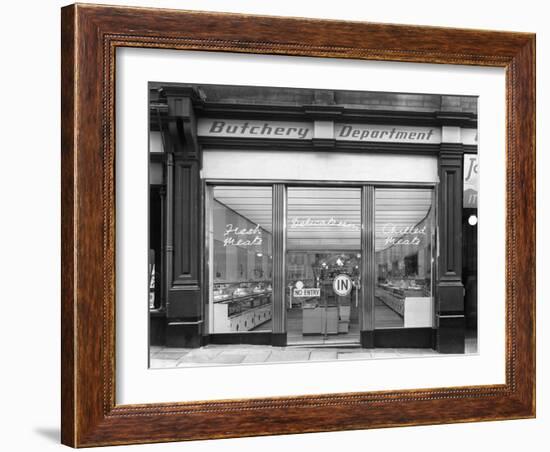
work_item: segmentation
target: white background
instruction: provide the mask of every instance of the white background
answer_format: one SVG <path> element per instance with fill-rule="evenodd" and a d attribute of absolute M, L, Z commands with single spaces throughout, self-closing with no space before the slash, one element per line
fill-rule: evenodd
<path fill-rule="evenodd" d="M 2 433 L 0 440 L 2 449 L 12 451 L 40 451 L 61 449 L 59 442 L 59 299 L 60 263 L 59 214 L 59 7 L 65 3 L 56 1 L 7 2 L 2 11 L 2 84 L 4 91 L 2 114 L 3 149 L 8 159 L 2 166 L 2 253 L 1 258 L 3 321 L 0 327 L 3 351 L 0 391 Z M 538 187 L 538 231 L 549 230 L 550 215 L 542 210 L 544 200 L 550 196 L 550 180 L 542 177 L 550 162 L 548 154 L 549 132 L 541 126 L 549 123 L 550 31 L 546 31 L 548 14 L 544 7 L 545 3 L 536 0 L 485 2 L 465 0 L 461 2 L 415 1 L 356 2 L 344 0 L 333 2 L 302 2 L 282 0 L 275 2 L 247 1 L 124 1 L 118 0 L 119 4 L 333 18 L 537 32 L 538 128 L 538 165 L 540 173 Z M 351 449 L 426 451 L 455 451 L 492 449 L 502 451 L 529 450 L 542 451 L 550 424 L 548 409 L 548 335 L 542 328 L 541 322 L 550 315 L 544 303 L 546 289 L 538 283 L 538 415 L 536 420 L 514 421 L 271 437 L 125 447 L 115 450 L 266 451 L 314 449 L 324 451 Z M 539 232 L 538 275 L 545 275 L 549 266 L 542 258 L 548 248 L 547 234 Z"/>
<path fill-rule="evenodd" d="M 117 358 L 116 401 L 121 404 L 203 400 L 452 386 L 504 383 L 504 273 L 505 179 L 504 138 L 505 124 L 504 73 L 502 69 L 459 66 L 408 64 L 258 55 L 243 55 L 130 48 L 117 51 L 116 98 L 117 252 L 117 327 L 116 342 Z M 148 317 L 145 285 L 135 281 L 147 281 L 147 204 L 141 201 L 147 198 L 147 114 L 146 86 L 150 80 L 188 81 L 205 83 L 244 84 L 361 90 L 445 93 L 479 95 L 480 153 L 480 177 L 479 283 L 479 356 L 442 356 L 407 359 L 355 360 L 320 363 L 291 363 L 250 366 L 197 367 L 182 369 L 147 369 L 146 334 Z M 438 171 L 418 162 L 418 157 L 397 156 L 398 165 L 395 156 L 363 155 L 361 164 L 356 164 L 357 155 L 331 155 L 326 165 L 324 156 L 292 152 L 292 163 L 271 165 L 267 173 L 259 174 L 253 158 L 263 153 L 246 152 L 246 162 L 236 168 L 223 162 L 232 159 L 225 149 L 223 157 L 205 158 L 203 172 L 205 178 L 325 179 L 384 181 L 434 181 L 430 176 Z M 293 172 L 303 166 L 316 169 L 312 174 Z M 287 152 L 273 158 L 288 158 Z M 217 165 L 224 167 L 223 174 L 216 170 Z M 245 168 L 254 168 L 252 176 Z M 355 170 L 341 168 L 354 165 Z M 276 168 L 285 168 L 282 175 Z"/>

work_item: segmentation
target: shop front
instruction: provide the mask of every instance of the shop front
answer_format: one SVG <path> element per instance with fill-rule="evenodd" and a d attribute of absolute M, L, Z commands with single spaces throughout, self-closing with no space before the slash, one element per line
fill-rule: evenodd
<path fill-rule="evenodd" d="M 462 255 L 468 247 L 463 243 L 463 167 L 466 153 L 476 154 L 477 119 L 475 98 L 448 96 L 246 87 L 153 85 L 151 89 L 150 241 L 151 247 L 150 343 L 181 347 L 200 347 L 207 344 L 267 344 L 275 346 L 330 346 L 378 348 L 433 348 L 443 353 L 464 353 L 467 320 L 465 311 Z"/>

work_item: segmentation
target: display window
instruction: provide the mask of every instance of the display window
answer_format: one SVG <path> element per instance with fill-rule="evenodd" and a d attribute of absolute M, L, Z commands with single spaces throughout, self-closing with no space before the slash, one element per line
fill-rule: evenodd
<path fill-rule="evenodd" d="M 435 239 L 434 216 L 434 194 L 432 189 L 376 189 L 375 194 L 375 268 L 376 272 L 375 303 L 375 325 L 377 329 L 394 328 L 433 327 L 433 292 L 432 277 L 434 270 L 433 244 Z"/>
<path fill-rule="evenodd" d="M 206 185 L 207 209 L 205 226 L 208 246 L 209 306 L 209 330 L 211 334 L 255 332 L 272 332 L 274 320 L 286 335 L 288 345 L 357 344 L 361 342 L 361 331 L 372 326 L 377 329 L 416 328 L 432 328 L 434 320 L 433 276 L 434 272 L 435 214 L 434 191 L 433 187 L 419 188 L 402 186 L 391 188 L 362 184 L 344 187 L 327 184 L 302 185 L 294 183 L 282 183 L 284 220 L 280 225 L 273 222 L 273 186 Z M 273 296 L 273 254 L 284 254 L 284 271 L 276 276 L 284 294 L 276 300 Z M 273 250 L 273 228 L 283 229 L 284 247 Z M 375 215 L 368 215 L 364 206 L 372 205 Z M 278 303 L 285 304 L 278 309 L 273 306 Z"/>
<path fill-rule="evenodd" d="M 271 331 L 272 307 L 272 214 L 271 210 L 272 200 L 271 187 L 209 186 L 208 197 L 209 214 L 207 224 L 208 243 L 210 244 L 209 286 L 210 312 L 210 333 L 221 333 L 263 331 Z"/>

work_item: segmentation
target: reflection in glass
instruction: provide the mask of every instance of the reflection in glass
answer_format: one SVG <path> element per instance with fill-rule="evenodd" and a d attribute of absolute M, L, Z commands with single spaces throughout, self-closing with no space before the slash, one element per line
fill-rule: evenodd
<path fill-rule="evenodd" d="M 433 298 L 432 291 L 434 222 L 433 193 L 432 189 L 377 189 L 375 203 L 375 324 L 375 328 L 394 328 L 431 327 L 433 322 Z"/>
<path fill-rule="evenodd" d="M 217 186 L 208 188 L 209 205 L 207 225 L 209 249 L 210 313 L 210 333 L 218 333 L 260 331 L 271 331 L 272 312 L 272 187 L 247 187 Z"/>

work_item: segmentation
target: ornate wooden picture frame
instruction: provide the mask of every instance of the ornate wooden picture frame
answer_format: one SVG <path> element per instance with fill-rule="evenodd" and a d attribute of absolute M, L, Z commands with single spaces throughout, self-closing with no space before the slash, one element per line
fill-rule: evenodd
<path fill-rule="evenodd" d="M 530 418 L 535 416 L 535 38 L 534 34 L 290 18 L 75 4 L 62 9 L 62 377 L 62 443 L 75 447 L 190 440 L 493 420 Z M 206 51 L 481 66 L 505 68 L 506 74 L 506 378 L 504 384 L 457 387 L 243 399 L 134 405 L 118 405 L 115 400 L 115 83 L 116 49 L 124 47 Z"/>

